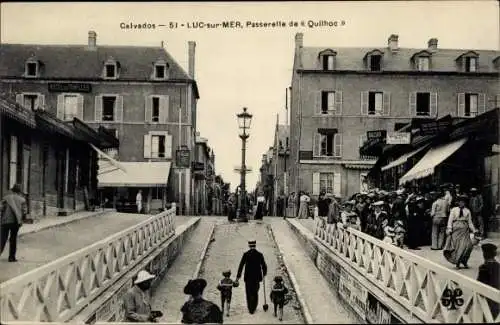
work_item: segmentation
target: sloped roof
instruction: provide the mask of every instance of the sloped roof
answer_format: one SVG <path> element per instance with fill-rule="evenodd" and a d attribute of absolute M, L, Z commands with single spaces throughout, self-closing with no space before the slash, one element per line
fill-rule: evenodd
<path fill-rule="evenodd" d="M 383 53 L 383 71 L 408 71 L 413 70 L 411 59 L 413 55 L 419 52 L 429 50 L 425 48 L 399 48 L 398 52 L 392 53 L 387 47 L 375 48 L 363 48 L 341 47 L 336 48 L 328 47 L 302 47 L 302 70 L 323 70 L 322 62 L 319 58 L 320 52 L 329 49 L 337 52 L 335 62 L 336 65 L 335 70 L 356 71 L 366 71 L 363 59 L 367 53 L 377 49 Z M 431 71 L 448 72 L 453 71 L 457 71 L 456 59 L 471 50 L 465 49 L 439 49 L 431 55 L 432 59 Z M 500 55 L 500 51 L 490 50 L 472 50 L 479 54 L 478 63 L 478 72 L 498 72 L 495 68 L 493 60 Z"/>
<path fill-rule="evenodd" d="M 89 50 L 87 45 L 48 45 L 26 44 L 0 44 L 0 76 L 4 78 L 13 77 L 21 77 L 25 71 L 25 62 L 33 56 L 42 63 L 41 78 L 48 79 L 70 79 L 86 80 L 101 79 L 102 71 L 105 61 L 112 58 L 120 63 L 120 80 L 128 80 L 143 81 L 150 80 L 154 63 L 159 60 L 164 60 L 169 66 L 169 79 L 190 80 L 189 76 L 170 54 L 160 47 L 109 46 L 100 45 L 94 50 Z"/>

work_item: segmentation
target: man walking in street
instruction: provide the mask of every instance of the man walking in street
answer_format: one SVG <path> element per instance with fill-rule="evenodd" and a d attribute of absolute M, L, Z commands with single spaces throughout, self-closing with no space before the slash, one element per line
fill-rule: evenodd
<path fill-rule="evenodd" d="M 16 262 L 17 240 L 18 231 L 22 225 L 27 213 L 27 207 L 26 200 L 22 194 L 20 184 L 15 184 L 12 188 L 10 193 L 4 197 L 0 205 L 0 254 L 2 254 L 10 234 L 9 245 L 9 253 L 8 262 Z"/>
<path fill-rule="evenodd" d="M 485 225 L 483 217 L 483 206 L 484 208 L 483 200 L 481 195 L 476 188 L 471 188 L 470 193 L 471 191 L 471 196 L 469 204 L 469 208 L 472 214 L 473 221 L 478 230 L 479 230 L 480 234 L 483 238 L 486 237 Z"/>
<path fill-rule="evenodd" d="M 142 211 L 142 190 L 139 190 L 136 196 L 136 200 L 137 212 L 138 213 L 140 214 Z"/>
<path fill-rule="evenodd" d="M 449 209 L 448 203 L 445 197 L 445 193 L 441 191 L 438 198 L 432 205 L 431 211 L 432 223 L 431 248 L 433 250 L 441 250 L 444 245 L 447 221 L 447 212 Z"/>
<path fill-rule="evenodd" d="M 258 299 L 260 283 L 267 274 L 267 266 L 263 254 L 256 250 L 256 240 L 248 241 L 249 250 L 244 253 L 239 264 L 236 281 L 239 281 L 244 267 L 245 269 L 244 278 L 247 304 L 248 310 L 250 314 L 254 314 L 258 304 Z"/>

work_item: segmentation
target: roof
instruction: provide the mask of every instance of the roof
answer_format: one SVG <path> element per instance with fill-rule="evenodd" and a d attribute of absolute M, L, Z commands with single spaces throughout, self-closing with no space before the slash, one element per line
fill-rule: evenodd
<path fill-rule="evenodd" d="M 18 121 L 29 127 L 34 128 L 36 127 L 36 121 L 34 112 L 26 109 L 14 101 L 0 95 L 0 115 L 5 114 L 9 117 Z"/>
<path fill-rule="evenodd" d="M 171 162 L 118 162 L 124 167 L 125 171 L 118 169 L 109 169 L 109 163 L 105 160 L 99 160 L 99 173 L 107 168 L 107 172 L 98 175 L 98 187 L 145 187 L 164 186 L 167 184 L 170 172 Z"/>
<path fill-rule="evenodd" d="M 366 71 L 363 59 L 367 53 L 377 49 L 383 53 L 383 71 L 414 71 L 411 60 L 413 55 L 419 52 L 429 50 L 425 48 L 400 48 L 397 52 L 393 53 L 386 47 L 374 48 L 363 47 L 365 48 L 343 47 L 334 48 L 330 47 L 302 47 L 302 70 L 323 70 L 322 62 L 319 59 L 320 52 L 330 49 L 336 52 L 335 63 L 335 70 L 356 71 Z M 432 54 L 431 71 L 448 72 L 453 71 L 457 71 L 456 63 L 456 59 L 463 54 L 473 51 L 479 54 L 478 65 L 478 72 L 498 72 L 493 61 L 500 55 L 500 51 L 490 50 L 447 49 L 439 49 Z"/>
<path fill-rule="evenodd" d="M 27 44 L 1 44 L 0 49 L 0 77 L 21 77 L 25 71 L 25 62 L 33 56 L 44 65 L 41 77 L 47 79 L 70 79 L 87 80 L 100 79 L 104 63 L 111 58 L 119 62 L 120 66 L 120 80 L 150 80 L 153 64 L 159 60 L 164 60 L 169 66 L 170 79 L 183 80 L 192 80 L 183 69 L 165 49 L 158 47 L 110 46 L 98 45 L 95 50 L 89 50 L 87 45 L 49 45 Z"/>

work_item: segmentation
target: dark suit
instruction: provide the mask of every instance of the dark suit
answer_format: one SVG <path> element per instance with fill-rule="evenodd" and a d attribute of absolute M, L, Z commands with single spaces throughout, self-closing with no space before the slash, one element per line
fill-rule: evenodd
<path fill-rule="evenodd" d="M 496 261 L 487 261 L 479 267 L 478 275 L 477 280 L 498 290 L 500 290 L 500 264 Z M 487 300 L 494 318 L 498 315 L 499 311 L 499 304 L 489 299 Z"/>
<path fill-rule="evenodd" d="M 267 266 L 263 254 L 255 249 L 250 249 L 244 253 L 241 260 L 238 269 L 237 276 L 238 280 L 241 276 L 244 267 L 245 269 L 244 278 L 245 284 L 247 304 L 248 309 L 251 314 L 255 313 L 258 303 L 258 298 L 260 283 L 263 279 L 263 276 L 266 276 L 267 272 Z"/>

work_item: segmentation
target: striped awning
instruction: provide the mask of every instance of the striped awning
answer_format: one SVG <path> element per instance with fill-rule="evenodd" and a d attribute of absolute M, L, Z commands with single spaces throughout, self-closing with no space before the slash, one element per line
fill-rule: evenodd
<path fill-rule="evenodd" d="M 403 155 L 397 159 L 393 161 L 387 165 L 382 167 L 380 171 L 384 171 L 401 165 L 405 163 L 410 158 L 428 147 L 430 145 L 426 145 L 424 146 L 419 148 Z"/>

